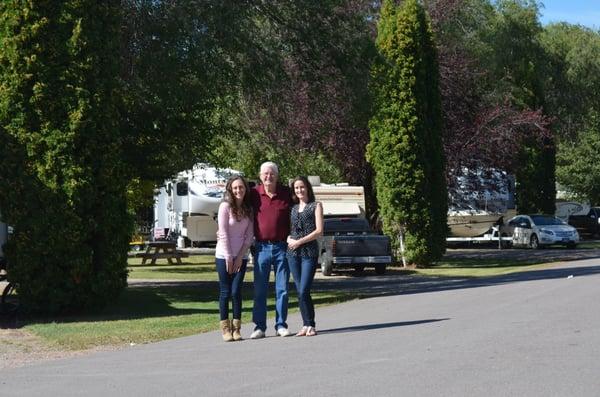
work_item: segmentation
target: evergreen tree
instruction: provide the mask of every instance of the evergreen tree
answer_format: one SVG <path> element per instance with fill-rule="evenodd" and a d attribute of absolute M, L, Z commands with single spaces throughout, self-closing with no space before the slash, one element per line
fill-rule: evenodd
<path fill-rule="evenodd" d="M 0 153 L 0 206 L 6 222 L 13 226 L 14 233 L 6 248 L 10 280 L 17 283 L 19 296 L 27 309 L 40 311 L 61 312 L 103 305 L 115 298 L 126 285 L 126 255 L 131 223 L 126 213 L 126 191 L 117 105 L 121 99 L 118 88 L 119 58 L 120 1 L 71 0 L 57 2 L 12 0 L 0 3 L 0 35 L 2 51 L 0 55 Z"/>
<path fill-rule="evenodd" d="M 441 117 L 438 69 L 436 53 L 429 22 L 423 7 L 415 0 L 406 0 L 399 6 L 395 6 L 393 0 L 383 1 L 376 43 L 381 56 L 373 68 L 373 96 L 374 114 L 369 124 L 371 140 L 367 148 L 367 158 L 374 168 L 376 189 L 384 231 L 391 236 L 398 236 L 398 232 L 403 232 L 405 240 L 405 256 L 409 262 L 422 266 L 426 265 L 440 258 L 444 251 L 446 234 L 447 202 L 441 134 Z"/>

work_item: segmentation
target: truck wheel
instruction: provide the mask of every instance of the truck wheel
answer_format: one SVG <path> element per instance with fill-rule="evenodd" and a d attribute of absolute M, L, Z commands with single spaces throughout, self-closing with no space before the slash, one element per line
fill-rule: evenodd
<path fill-rule="evenodd" d="M 539 240 L 537 236 L 538 235 L 533 234 L 530 239 L 529 247 L 533 249 L 539 249 L 540 247 Z"/>
<path fill-rule="evenodd" d="M 325 276 L 330 276 L 332 273 L 332 266 L 333 268 L 332 260 L 329 253 L 327 252 L 323 252 L 321 256 L 321 273 Z"/>
<path fill-rule="evenodd" d="M 512 241 L 507 241 L 501 240 L 501 244 L 502 248 L 511 248 L 512 246 Z M 510 237 L 508 234 L 503 232 L 501 235 L 502 238 L 509 237 Z"/>
<path fill-rule="evenodd" d="M 375 266 L 375 273 L 379 275 L 381 275 L 385 274 L 386 270 L 386 265 L 384 264 L 379 264 Z"/>
<path fill-rule="evenodd" d="M 331 261 L 325 260 L 323 260 L 321 264 L 321 271 L 324 276 L 331 276 L 332 272 L 332 265 Z"/>
<path fill-rule="evenodd" d="M 15 285 L 9 282 L 5 287 L 1 297 L 0 306 L 0 314 L 7 315 L 11 315 L 17 312 L 19 307 L 19 303 L 18 296 L 16 290 Z"/>

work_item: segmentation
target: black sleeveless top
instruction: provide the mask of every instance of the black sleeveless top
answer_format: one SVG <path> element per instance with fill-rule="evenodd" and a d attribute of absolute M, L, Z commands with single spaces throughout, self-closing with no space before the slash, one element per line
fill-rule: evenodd
<path fill-rule="evenodd" d="M 296 240 L 306 236 L 316 229 L 316 222 L 315 213 L 317 202 L 312 202 L 306 204 L 302 212 L 299 211 L 299 204 L 295 204 L 292 208 L 291 213 L 291 227 L 290 236 Z M 306 257 L 318 257 L 319 253 L 318 243 L 315 239 L 307 243 L 294 250 L 288 250 L 288 255 Z"/>

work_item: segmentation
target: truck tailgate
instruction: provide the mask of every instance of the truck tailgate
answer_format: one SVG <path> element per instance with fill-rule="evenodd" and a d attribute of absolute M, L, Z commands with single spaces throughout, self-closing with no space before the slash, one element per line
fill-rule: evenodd
<path fill-rule="evenodd" d="M 390 256 L 390 244 L 388 236 L 372 235 L 366 235 L 364 236 L 334 236 L 332 243 L 332 253 L 334 257 L 341 256 Z"/>

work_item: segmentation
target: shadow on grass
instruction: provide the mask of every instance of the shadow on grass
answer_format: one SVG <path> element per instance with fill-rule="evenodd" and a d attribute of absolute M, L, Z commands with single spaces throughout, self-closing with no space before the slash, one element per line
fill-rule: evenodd
<path fill-rule="evenodd" d="M 156 269 L 165 270 L 171 268 L 177 268 L 196 269 L 199 271 L 215 271 L 215 263 L 196 263 L 182 262 L 182 264 L 170 264 L 165 261 L 164 263 L 160 263 L 152 264 L 148 263 L 143 265 L 141 264 L 128 264 L 128 269 Z"/>
<path fill-rule="evenodd" d="M 521 260 L 516 265 L 514 260 L 504 259 L 460 259 L 456 258 L 444 260 L 430 267 L 433 269 L 441 267 L 445 268 L 460 269 L 472 269 L 483 268 L 487 269 L 496 268 L 507 268 L 511 267 L 515 268 L 518 267 L 544 263 L 548 261 L 536 258 L 532 258 L 528 260 Z"/>
<path fill-rule="evenodd" d="M 501 264 L 508 262 L 519 264 L 527 264 L 570 261 L 588 259 L 600 258 L 600 250 L 596 249 L 584 248 L 580 249 L 556 248 L 552 247 L 535 250 L 529 249 L 505 249 L 501 250 L 495 249 L 465 249 L 449 250 L 439 264 L 457 262 L 461 262 L 467 264 L 476 264 L 477 262 L 490 263 L 494 262 Z"/>
<path fill-rule="evenodd" d="M 154 266 L 142 268 L 129 267 L 130 271 L 130 275 L 133 274 L 134 276 L 138 273 L 158 273 L 167 275 L 170 274 L 199 274 L 216 273 L 214 268 L 194 266 L 186 267 L 178 266 L 174 266 L 166 265 L 169 267 L 160 267 Z M 133 269 L 135 271 L 131 271 Z"/>
<path fill-rule="evenodd" d="M 171 316 L 180 316 L 198 314 L 218 315 L 219 286 L 217 282 L 172 282 L 155 285 L 148 283 L 126 288 L 117 301 L 101 310 L 84 314 L 76 314 L 53 317 L 22 315 L 0 318 L 0 328 L 19 328 L 26 325 L 52 322 L 61 323 L 109 321 L 144 319 Z M 354 298 L 353 294 L 331 292 L 323 296 L 316 295 L 313 300 L 316 305 L 337 303 Z M 253 294 L 252 283 L 245 283 L 242 294 L 243 302 L 243 312 L 252 313 L 252 300 Z M 294 291 L 294 287 L 290 283 L 289 290 L 289 305 L 290 309 L 297 308 L 297 297 Z M 273 313 L 275 309 L 274 299 L 270 299 L 267 306 L 269 313 Z M 274 286 L 271 282 L 270 291 L 274 291 Z"/>
<path fill-rule="evenodd" d="M 115 302 L 109 304 L 103 309 L 82 314 L 74 314 L 50 317 L 35 315 L 20 314 L 18 318 L 7 324 L 9 328 L 18 328 L 29 324 L 55 322 L 60 323 L 128 320 L 142 319 L 156 317 L 175 316 L 195 314 L 218 314 L 218 304 L 210 305 L 206 303 L 218 299 L 218 287 L 215 285 L 210 288 L 201 290 L 197 288 L 186 286 L 163 286 L 140 288 L 126 288 Z"/>

